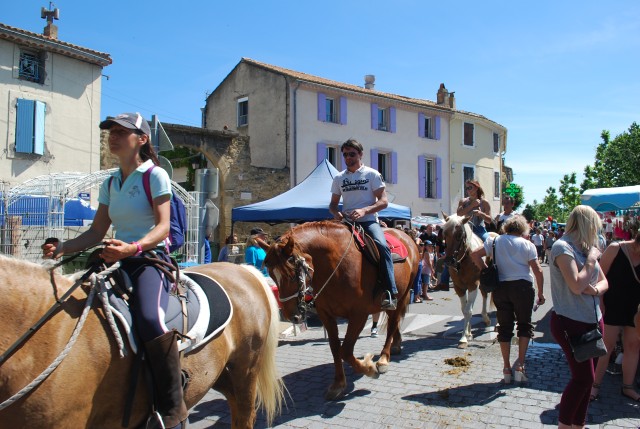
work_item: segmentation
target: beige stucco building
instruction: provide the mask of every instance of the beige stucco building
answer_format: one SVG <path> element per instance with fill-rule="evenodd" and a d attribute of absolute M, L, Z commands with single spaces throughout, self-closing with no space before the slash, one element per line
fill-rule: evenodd
<path fill-rule="evenodd" d="M 2 151 L 0 158 L 0 181 L 6 182 L 10 187 L 35 177 L 55 172 L 94 172 L 100 169 L 99 132 L 102 69 L 112 63 L 110 55 L 58 40 L 55 26 L 50 24 L 45 27 L 45 34 L 39 34 L 0 24 L 0 144 Z"/>
<path fill-rule="evenodd" d="M 376 91 L 374 75 L 367 75 L 363 86 L 343 83 L 243 58 L 207 99 L 204 114 L 205 128 L 237 130 L 240 134 L 249 136 L 251 165 L 258 168 L 289 169 L 290 187 L 300 183 L 325 157 L 339 170 L 344 169 L 339 146 L 349 138 L 355 138 L 365 146 L 364 163 L 377 169 L 383 174 L 391 202 L 411 207 L 413 215 L 437 215 L 443 212 L 454 212 L 462 191 L 462 176 L 463 166 L 470 166 L 490 198 L 494 193 L 494 171 L 500 172 L 502 155 L 506 149 L 506 128 L 479 115 L 456 110 L 454 96 L 441 85 L 436 94 L 436 102 Z M 462 139 L 464 123 L 473 123 L 475 140 L 472 146 L 463 145 Z M 493 153 L 493 132 L 499 135 L 499 150 Z M 488 198 L 495 213 L 499 208 L 499 201 Z"/>

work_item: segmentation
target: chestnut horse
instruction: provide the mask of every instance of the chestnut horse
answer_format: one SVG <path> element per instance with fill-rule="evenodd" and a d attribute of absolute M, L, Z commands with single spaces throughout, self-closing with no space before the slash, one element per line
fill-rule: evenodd
<path fill-rule="evenodd" d="M 187 407 L 194 407 L 212 387 L 226 396 L 231 410 L 233 428 L 253 428 L 258 405 L 264 409 L 269 424 L 279 411 L 283 400 L 284 387 L 276 369 L 275 355 L 278 339 L 278 310 L 276 301 L 263 276 L 256 270 L 228 263 L 216 263 L 196 267 L 189 270 L 210 276 L 223 285 L 234 306 L 232 319 L 223 331 L 206 344 L 184 355 L 182 366 L 191 379 L 184 394 Z M 118 357 L 116 342 L 96 299 L 75 344 L 59 366 L 40 384 L 29 393 L 0 411 L 0 428 L 121 428 L 134 356 L 129 350 L 125 358 Z M 62 296 L 73 284 L 70 278 L 56 275 L 53 283 L 48 269 L 33 263 L 0 256 L 0 351 L 5 351 L 53 305 L 55 296 Z M 61 352 L 69 340 L 87 300 L 87 294 L 78 288 L 46 322 L 0 366 L 0 403 L 5 401 L 36 378 Z M 128 428 L 142 427 L 149 415 L 150 401 L 146 384 L 141 376 L 138 381 Z"/>
<path fill-rule="evenodd" d="M 458 344 L 458 348 L 467 348 L 468 340 L 472 339 L 471 324 L 473 309 L 480 283 L 480 269 L 471 261 L 470 252 L 484 245 L 482 240 L 474 234 L 469 223 L 470 217 L 466 217 L 455 215 L 448 216 L 443 213 L 446 222 L 443 227 L 444 237 L 446 245 L 445 256 L 445 263 L 449 268 L 449 272 L 454 284 L 454 290 L 460 299 L 464 322 L 462 334 Z M 488 295 L 481 290 L 483 300 L 482 309 L 482 318 L 488 327 L 492 324 L 487 312 L 488 300 Z"/>
<path fill-rule="evenodd" d="M 280 300 L 283 305 L 283 313 L 286 318 L 297 323 L 304 319 L 307 308 L 305 296 L 311 293 L 317 313 L 327 332 L 335 368 L 335 378 L 324 396 L 328 400 L 335 400 L 343 395 L 347 385 L 342 360 L 348 362 L 356 372 L 375 378 L 387 371 L 391 353 L 400 353 L 401 345 L 400 323 L 406 311 L 410 290 L 417 272 L 419 260 L 418 249 L 414 241 L 404 232 L 393 229 L 387 230 L 404 244 L 408 251 L 408 256 L 403 262 L 394 264 L 395 277 L 398 290 L 398 305 L 396 310 L 388 312 L 387 336 L 378 361 L 375 365 L 369 353 L 362 361 L 353 356 L 354 346 L 370 315 L 381 311 L 381 289 L 376 287 L 378 268 L 369 262 L 356 246 L 352 232 L 346 225 L 335 221 L 320 221 L 307 223 L 294 227 L 268 249 L 265 264 L 278 285 Z M 337 317 L 347 319 L 348 325 L 345 337 L 341 344 L 338 331 Z"/>

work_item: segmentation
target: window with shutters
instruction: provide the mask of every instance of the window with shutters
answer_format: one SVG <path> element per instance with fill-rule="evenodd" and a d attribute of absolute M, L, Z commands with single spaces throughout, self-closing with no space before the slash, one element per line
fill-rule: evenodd
<path fill-rule="evenodd" d="M 248 97 L 245 97 L 237 100 L 237 126 L 239 127 L 248 125 Z"/>
<path fill-rule="evenodd" d="M 462 189 L 463 187 L 462 193 L 465 197 L 469 197 L 465 186 L 467 180 L 475 180 L 475 167 L 473 166 L 464 165 L 463 168 L 463 178 Z"/>
<path fill-rule="evenodd" d="M 332 98 L 327 97 L 325 100 L 326 108 L 326 122 L 339 123 L 340 116 L 339 111 L 339 104 Z"/>
<path fill-rule="evenodd" d="M 380 152 L 378 154 L 378 165 L 377 169 L 381 174 L 385 182 L 388 182 L 390 177 L 391 177 L 390 164 L 389 154 Z"/>
<path fill-rule="evenodd" d="M 499 199 L 500 197 L 500 172 L 494 171 L 494 198 Z"/>
<path fill-rule="evenodd" d="M 36 52 L 30 51 L 21 51 L 18 66 L 18 74 L 19 78 L 25 80 L 41 84 L 44 82 L 44 60 L 42 55 Z"/>
<path fill-rule="evenodd" d="M 424 185 L 425 187 L 424 192 L 425 198 L 436 198 L 435 185 L 436 176 L 435 165 L 435 159 L 431 158 L 425 158 L 425 178 Z"/>
<path fill-rule="evenodd" d="M 433 139 L 433 119 L 430 117 L 425 116 L 423 125 L 424 127 L 424 133 L 423 137 Z"/>
<path fill-rule="evenodd" d="M 468 146 L 471 147 L 475 146 L 474 135 L 475 130 L 474 128 L 474 124 L 465 122 L 464 125 L 464 130 L 463 142 L 464 146 Z"/>
<path fill-rule="evenodd" d="M 378 108 L 378 128 L 376 129 L 383 131 L 390 131 L 389 122 L 389 109 L 387 108 Z"/>
<path fill-rule="evenodd" d="M 493 133 L 493 151 L 494 153 L 498 153 L 500 152 L 499 135 L 498 133 Z"/>
<path fill-rule="evenodd" d="M 25 99 L 17 99 L 16 108 L 15 153 L 22 153 L 44 155 L 44 150 L 45 121 L 46 107 L 44 102 Z"/>
<path fill-rule="evenodd" d="M 326 158 L 336 169 L 341 170 L 340 159 L 340 154 L 339 147 L 335 146 L 326 146 Z"/>

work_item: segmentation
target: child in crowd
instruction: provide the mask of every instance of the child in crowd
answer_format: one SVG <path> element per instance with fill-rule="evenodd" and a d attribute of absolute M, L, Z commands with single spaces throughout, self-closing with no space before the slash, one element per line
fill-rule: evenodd
<path fill-rule="evenodd" d="M 431 288 L 435 281 L 435 249 L 434 244 L 428 240 L 423 243 L 422 264 L 423 262 L 422 274 L 423 296 L 424 300 L 430 301 L 434 299 L 429 296 L 427 292 L 429 288 Z"/>

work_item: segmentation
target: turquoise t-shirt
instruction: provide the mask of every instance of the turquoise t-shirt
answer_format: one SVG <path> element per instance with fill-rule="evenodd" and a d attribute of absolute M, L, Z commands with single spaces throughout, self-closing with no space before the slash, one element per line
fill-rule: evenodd
<path fill-rule="evenodd" d="M 266 252 L 262 248 L 254 246 L 248 246 L 245 251 L 245 262 L 255 267 L 262 272 L 266 278 L 268 274 L 267 268 L 262 265 L 266 256 Z"/>
<path fill-rule="evenodd" d="M 104 181 L 100 187 L 98 200 L 100 204 L 108 206 L 108 212 L 115 231 L 115 238 L 127 242 L 137 241 L 144 237 L 155 225 L 154 215 L 144 190 L 142 178 L 145 171 L 153 165 L 152 161 L 148 160 L 137 168 L 122 184 L 122 174 L 120 170 L 114 173 L 109 190 L 109 177 Z M 152 169 L 150 177 L 150 191 L 153 199 L 163 195 L 171 194 L 171 181 L 166 171 L 159 167 Z M 164 247 L 165 243 L 160 241 L 158 247 Z"/>

